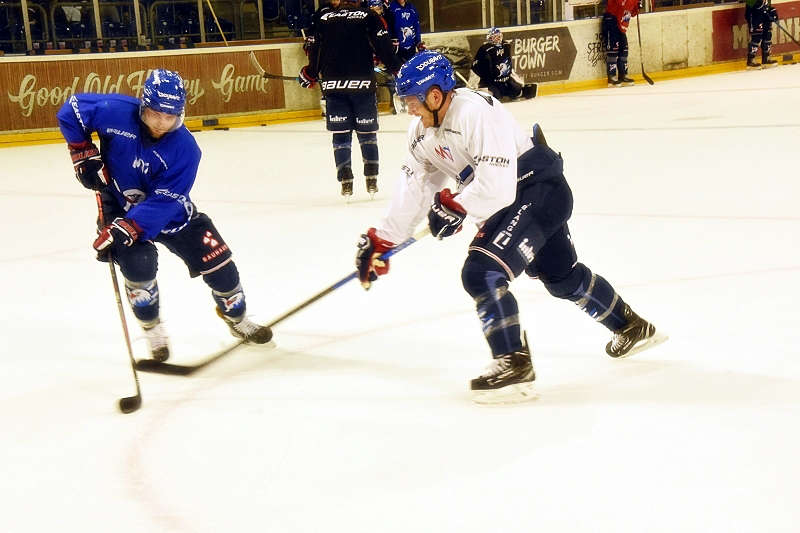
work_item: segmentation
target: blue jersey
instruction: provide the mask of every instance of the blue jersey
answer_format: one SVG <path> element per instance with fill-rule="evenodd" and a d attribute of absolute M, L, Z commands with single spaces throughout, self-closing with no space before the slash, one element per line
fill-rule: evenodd
<path fill-rule="evenodd" d="M 418 13 L 415 8 L 410 2 L 406 2 L 405 6 L 400 6 L 396 0 L 390 4 L 389 9 L 392 27 L 390 29 L 394 37 L 398 39 L 400 48 L 405 49 L 415 48 L 421 42 L 421 32 Z"/>
<path fill-rule="evenodd" d="M 96 132 L 100 139 L 100 153 L 112 181 L 108 188 L 127 213 L 126 217 L 135 221 L 143 231 L 142 239 L 153 239 L 161 233 L 175 233 L 188 223 L 194 209 L 189 196 L 199 166 L 201 152 L 192 134 L 183 126 L 153 141 L 139 117 L 140 100 L 127 95 L 86 93 L 72 96 L 57 113 L 60 129 L 67 142 L 71 144 L 91 140 L 91 133 Z"/>

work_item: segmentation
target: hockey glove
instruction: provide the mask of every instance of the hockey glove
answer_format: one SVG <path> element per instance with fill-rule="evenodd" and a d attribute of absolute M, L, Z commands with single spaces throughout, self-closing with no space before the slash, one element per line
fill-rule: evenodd
<path fill-rule="evenodd" d="M 425 44 L 424 42 L 420 42 L 416 44 L 417 52 L 421 52 L 426 50 L 427 49 Z"/>
<path fill-rule="evenodd" d="M 299 83 L 303 88 L 310 89 L 314 87 L 317 81 L 317 78 L 311 75 L 308 70 L 308 66 L 304 66 L 299 73 L 298 78 Z"/>
<path fill-rule="evenodd" d="M 776 8 L 771 6 L 768 7 L 767 16 L 768 18 L 771 22 L 776 23 L 778 22 L 778 13 Z"/>
<path fill-rule="evenodd" d="M 92 190 L 99 190 L 109 184 L 109 176 L 100 155 L 98 148 L 92 143 L 88 141 L 84 141 L 80 143 L 68 145 L 74 168 L 76 177 L 81 184 L 86 188 Z"/>
<path fill-rule="evenodd" d="M 433 235 L 440 239 L 451 236 L 460 231 L 465 218 L 467 214 L 465 209 L 457 202 L 455 201 L 455 197 L 447 187 L 440 192 L 436 193 L 430 210 L 428 214 L 429 227 Z"/>
<path fill-rule="evenodd" d="M 142 230 L 135 221 L 131 219 L 118 217 L 111 223 L 102 228 L 93 244 L 94 249 L 100 252 L 106 251 L 115 242 L 119 243 L 125 246 L 131 246 L 137 239 Z"/>
<path fill-rule="evenodd" d="M 399 51 L 399 39 L 393 38 L 391 41 L 392 46 L 393 48 L 394 54 L 397 54 Z"/>
<path fill-rule="evenodd" d="M 378 259 L 382 254 L 394 247 L 394 243 L 385 240 L 380 238 L 376 235 L 376 230 L 374 227 L 369 229 L 367 233 L 362 235 L 357 245 L 358 247 L 355 262 L 361 284 L 365 291 L 369 289 L 373 281 L 377 280 L 378 276 L 388 274 L 390 266 L 388 260 L 384 261 Z"/>

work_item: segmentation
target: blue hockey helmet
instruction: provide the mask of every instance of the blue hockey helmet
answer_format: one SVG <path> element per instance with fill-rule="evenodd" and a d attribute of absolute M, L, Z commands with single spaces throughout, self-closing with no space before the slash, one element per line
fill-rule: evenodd
<path fill-rule="evenodd" d="M 384 5 L 382 0 L 369 0 L 367 5 L 371 8 L 379 8 L 383 9 Z"/>
<path fill-rule="evenodd" d="M 453 68 L 449 60 L 441 53 L 429 50 L 425 50 L 415 55 L 403 65 L 397 75 L 396 82 L 396 92 L 401 97 L 414 95 L 423 103 L 429 90 L 434 86 L 438 86 L 442 92 L 446 93 L 455 88 L 456 82 Z"/>
<path fill-rule="evenodd" d="M 178 73 L 164 69 L 154 69 L 149 75 L 143 86 L 142 99 L 142 106 L 156 111 L 179 116 L 183 115 L 186 98 L 186 93 L 182 79 Z"/>
<path fill-rule="evenodd" d="M 502 42 L 503 35 L 499 28 L 493 27 L 488 30 L 486 40 L 493 42 L 498 43 Z"/>

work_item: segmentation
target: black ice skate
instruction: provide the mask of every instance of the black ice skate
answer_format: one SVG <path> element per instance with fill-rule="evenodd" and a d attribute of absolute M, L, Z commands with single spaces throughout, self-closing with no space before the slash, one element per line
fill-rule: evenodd
<path fill-rule="evenodd" d="M 371 198 L 374 198 L 374 194 L 378 192 L 377 180 L 377 176 L 366 176 L 366 187 L 367 191 L 370 195 Z"/>
<path fill-rule="evenodd" d="M 618 80 L 611 77 L 608 77 L 608 87 L 611 88 L 616 88 L 621 87 L 621 82 Z"/>
<path fill-rule="evenodd" d="M 623 316 L 628 320 L 627 324 L 618 330 L 613 332 L 612 340 L 607 344 L 606 349 L 607 354 L 613 358 L 622 358 L 630 356 L 667 340 L 667 337 L 661 334 L 657 334 L 654 326 L 640 317 L 626 304 L 623 310 Z"/>
<path fill-rule="evenodd" d="M 627 76 L 626 74 L 624 77 L 623 75 L 619 81 L 619 83 L 623 86 L 633 86 L 635 83 L 635 81 Z"/>
<path fill-rule="evenodd" d="M 754 57 L 755 56 L 749 56 L 748 54 L 746 66 L 747 70 L 760 70 L 761 68 L 761 64 L 755 62 Z"/>
<path fill-rule="evenodd" d="M 353 178 L 352 169 L 348 166 L 344 166 L 339 169 L 337 177 L 341 185 L 341 195 L 345 197 L 349 200 L 353 193 Z"/>
<path fill-rule="evenodd" d="M 778 66 L 778 62 L 776 60 L 772 59 L 767 55 L 762 55 L 762 62 L 761 67 L 765 69 L 768 68 L 772 68 Z"/>
<path fill-rule="evenodd" d="M 166 361 L 170 355 L 168 338 L 165 329 L 158 319 L 153 323 L 147 324 L 141 324 L 149 346 L 152 359 L 161 362 Z"/>
<path fill-rule="evenodd" d="M 472 401 L 483 404 L 514 403 L 525 401 L 535 398 L 534 389 L 535 373 L 532 362 L 526 334 L 523 334 L 523 345 L 520 350 L 497 357 L 481 376 L 471 381 Z"/>
<path fill-rule="evenodd" d="M 216 308 L 217 313 L 225 322 L 234 336 L 243 339 L 247 342 L 258 344 L 264 344 L 270 341 L 272 337 L 272 332 L 270 328 L 266 326 L 262 326 L 255 323 L 250 320 L 245 316 L 239 317 L 237 321 L 223 314 L 219 308 Z"/>

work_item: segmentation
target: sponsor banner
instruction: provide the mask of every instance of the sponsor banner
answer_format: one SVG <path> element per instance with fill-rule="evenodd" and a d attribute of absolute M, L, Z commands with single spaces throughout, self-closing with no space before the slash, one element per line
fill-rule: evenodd
<path fill-rule="evenodd" d="M 0 131 L 20 131 L 57 127 L 55 115 L 60 106 L 73 94 L 82 92 L 119 93 L 140 97 L 142 88 L 148 74 L 153 68 L 164 68 L 178 71 L 184 80 L 187 93 L 186 117 L 217 116 L 286 108 L 284 86 L 281 80 L 262 79 L 249 65 L 248 51 L 217 53 L 191 53 L 175 55 L 143 56 L 128 57 L 111 55 L 102 58 L 87 56 L 87 59 L 13 62 L 0 62 L 0 78 L 2 82 L 0 96 Z M 259 61 L 267 72 L 281 73 L 281 54 L 279 49 L 255 51 Z"/>
<path fill-rule="evenodd" d="M 569 79 L 576 57 L 576 48 L 569 29 L 565 26 L 515 31 L 511 30 L 503 30 L 503 39 L 511 44 L 511 55 L 514 72 L 523 78 L 526 83 L 558 81 Z M 485 35 L 470 35 L 468 39 L 472 58 L 476 54 L 479 47 L 486 42 Z"/>
<path fill-rule="evenodd" d="M 734 9 L 722 10 L 716 10 L 712 12 L 713 61 L 721 61 L 745 58 L 749 44 L 749 34 L 748 25 L 744 17 L 745 10 L 743 6 Z M 778 23 L 795 39 L 800 41 L 800 2 L 788 2 L 772 5 L 777 9 L 779 18 Z M 785 32 L 773 24 L 772 29 L 772 55 L 795 52 L 800 49 Z M 760 60 L 760 47 L 757 56 Z"/>

